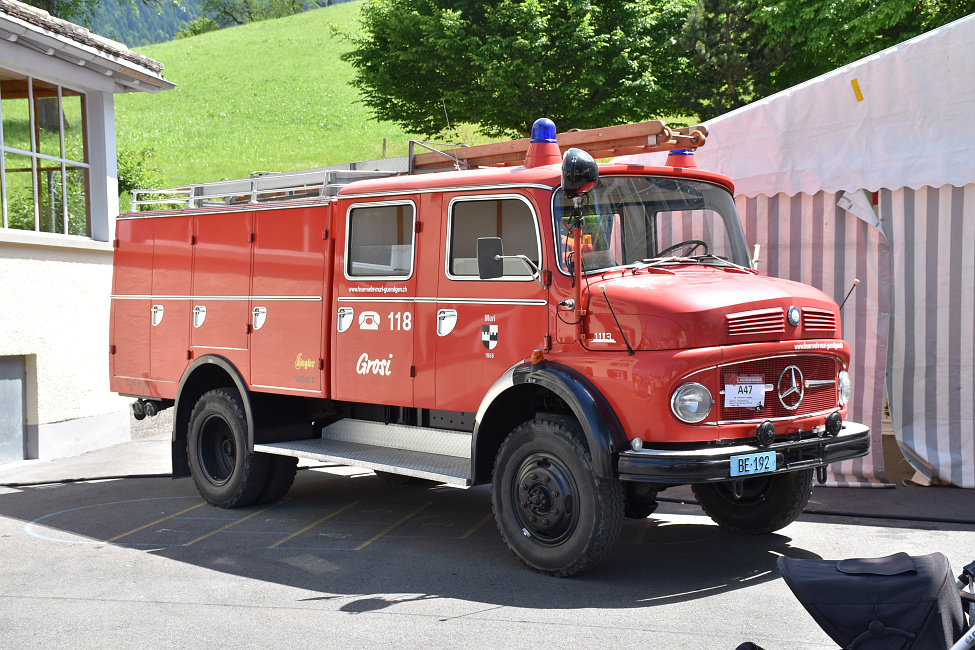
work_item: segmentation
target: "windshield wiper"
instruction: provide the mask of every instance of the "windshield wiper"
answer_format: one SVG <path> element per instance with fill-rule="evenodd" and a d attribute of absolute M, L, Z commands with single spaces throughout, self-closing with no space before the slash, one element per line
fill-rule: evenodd
<path fill-rule="evenodd" d="M 669 257 L 645 259 L 640 261 L 646 266 L 650 267 L 663 265 L 671 263 L 684 264 L 701 264 L 714 261 L 726 266 L 751 273 L 755 270 L 737 264 L 725 258 L 711 254 L 688 257 Z"/>
<path fill-rule="evenodd" d="M 671 256 L 673 257 L 653 258 L 641 260 L 641 264 L 647 267 L 659 266 L 661 265 L 674 263 L 681 264 L 694 264 L 700 262 L 696 258 L 690 257 L 683 257 Z"/>
<path fill-rule="evenodd" d="M 723 265 L 728 266 L 749 272 L 754 272 L 754 270 L 740 265 L 731 261 L 725 257 L 717 256 L 713 254 L 702 255 L 694 256 L 694 259 L 701 261 L 706 260 L 713 260 L 719 262 Z"/>

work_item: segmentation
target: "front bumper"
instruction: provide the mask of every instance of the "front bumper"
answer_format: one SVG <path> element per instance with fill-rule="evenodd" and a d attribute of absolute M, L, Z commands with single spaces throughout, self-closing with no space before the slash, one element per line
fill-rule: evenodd
<path fill-rule="evenodd" d="M 687 450 L 643 449 L 639 451 L 626 451 L 619 454 L 618 466 L 619 478 L 625 481 L 645 481 L 676 484 L 699 483 L 732 480 L 731 471 L 731 457 L 746 454 L 770 451 L 776 452 L 776 470 L 755 476 L 777 474 L 804 469 L 821 467 L 834 462 L 846 460 L 866 455 L 870 445 L 870 429 L 862 424 L 846 422 L 837 436 L 778 442 L 764 448 L 747 444 L 733 446 Z"/>

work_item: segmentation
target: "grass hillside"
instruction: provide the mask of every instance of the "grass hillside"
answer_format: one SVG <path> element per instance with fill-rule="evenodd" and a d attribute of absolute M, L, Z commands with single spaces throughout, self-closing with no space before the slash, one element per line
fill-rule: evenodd
<path fill-rule="evenodd" d="M 387 156 L 405 154 L 411 136 L 395 125 L 375 121 L 348 83 L 353 73 L 349 65 L 338 58 L 349 45 L 333 35 L 328 25 L 353 26 L 361 3 L 348 2 L 277 20 L 260 22 L 137 49 L 142 53 L 165 64 L 164 76 L 178 87 L 155 95 L 138 93 L 116 96 L 116 129 L 119 149 L 152 147 L 166 186 L 239 177 L 256 170 L 287 171 L 382 157 L 383 137 L 388 141 Z"/>

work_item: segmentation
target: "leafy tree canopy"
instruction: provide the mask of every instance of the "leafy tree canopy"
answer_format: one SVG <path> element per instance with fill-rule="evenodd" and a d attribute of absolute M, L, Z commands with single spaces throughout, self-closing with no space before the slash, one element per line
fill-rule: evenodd
<path fill-rule="evenodd" d="M 477 124 L 486 135 L 528 134 L 535 119 L 547 116 L 562 129 L 593 127 L 635 121 L 677 106 L 665 82 L 681 68 L 672 34 L 677 34 L 694 0 L 660 0 L 656 3 L 615 0 L 369 0 L 362 6 L 360 34 L 342 33 L 353 47 L 344 57 L 355 68 L 354 84 L 379 119 L 398 122 L 408 130 L 432 136 L 446 131 L 449 121 Z"/>
<path fill-rule="evenodd" d="M 432 136 L 444 132 L 450 121 L 478 124 L 486 135 L 526 134 L 535 118 L 549 116 L 561 129 L 594 127 L 664 116 L 696 115 L 708 119 L 975 12 L 975 0 L 485 0 L 367 0 L 362 7 L 360 33 L 340 32 L 353 46 L 344 58 L 355 68 L 354 84 L 378 118 L 397 122 L 408 130 Z"/>
<path fill-rule="evenodd" d="M 762 47 L 789 47 L 793 53 L 775 73 L 774 89 L 786 88 L 904 41 L 975 12 L 975 0 L 741 0 L 742 8 L 752 22 L 765 32 Z"/>
<path fill-rule="evenodd" d="M 738 0 L 698 0 L 689 12 L 678 42 L 688 63 L 673 80 L 673 90 L 678 98 L 677 102 L 683 112 L 707 119 L 741 106 L 755 99 L 768 95 L 775 87 L 775 73 L 788 59 L 791 50 L 788 41 L 765 43 L 766 29 L 751 18 Z"/>
<path fill-rule="evenodd" d="M 224 27 L 277 18 L 298 14 L 308 10 L 332 5 L 334 0 L 198 0 L 202 15 L 211 19 L 220 27 Z M 207 25 L 202 23 L 194 27 L 198 29 Z"/>
<path fill-rule="evenodd" d="M 86 26 L 90 26 L 95 19 L 97 11 L 102 4 L 104 0 L 31 0 L 30 4 L 39 8 L 58 18 Z M 172 5 L 178 7 L 180 4 L 179 0 L 131 0 L 116 0 L 119 6 L 131 8 L 137 13 L 139 5 L 157 10 L 164 5 Z"/>

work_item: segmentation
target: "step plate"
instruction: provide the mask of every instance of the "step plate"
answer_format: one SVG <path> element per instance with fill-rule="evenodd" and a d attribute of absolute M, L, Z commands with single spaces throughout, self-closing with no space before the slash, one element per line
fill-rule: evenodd
<path fill-rule="evenodd" d="M 331 462 L 437 481 L 454 485 L 471 486 L 471 459 L 337 440 L 313 439 L 254 445 L 254 451 L 258 452 Z"/>

